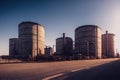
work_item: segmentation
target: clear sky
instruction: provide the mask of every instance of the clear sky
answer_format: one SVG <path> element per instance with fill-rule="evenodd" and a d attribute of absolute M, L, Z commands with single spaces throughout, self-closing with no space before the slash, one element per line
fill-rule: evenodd
<path fill-rule="evenodd" d="M 45 28 L 45 34 L 46 38 L 45 43 L 46 45 L 51 46 L 55 44 L 55 39 L 62 36 L 62 33 L 65 32 L 66 34 L 66 36 L 72 37 L 74 41 L 74 30 L 79 26 L 89 24 L 94 24 L 100 26 L 102 29 L 102 33 L 105 33 L 105 30 L 109 30 L 108 31 L 115 34 L 116 36 L 116 47 L 119 51 L 120 49 L 120 0 L 0 0 L 0 56 L 1 54 L 4 55 L 9 54 L 9 38 L 14 38 L 18 37 L 18 24 L 22 22 L 23 21 L 31 21 L 36 22 L 42 24 Z"/>

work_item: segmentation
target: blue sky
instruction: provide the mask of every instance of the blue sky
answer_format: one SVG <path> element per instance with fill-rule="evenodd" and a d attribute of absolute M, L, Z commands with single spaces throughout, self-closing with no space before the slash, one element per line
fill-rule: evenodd
<path fill-rule="evenodd" d="M 66 32 L 66 36 L 72 37 L 74 41 L 74 30 L 79 26 L 89 24 L 94 24 L 100 26 L 102 29 L 102 33 L 104 33 L 106 29 L 107 30 L 112 33 L 116 34 L 116 47 L 119 51 L 120 49 L 120 30 L 119 32 L 120 26 L 120 0 L 0 0 L 0 55 L 5 55 L 9 53 L 9 38 L 19 37 L 18 36 L 18 24 L 22 22 L 23 21 L 31 21 L 36 22 L 42 24 L 45 28 L 45 37 L 46 35 L 45 43 L 46 45 L 51 46 L 55 44 L 55 39 L 62 36 L 62 33 Z"/>

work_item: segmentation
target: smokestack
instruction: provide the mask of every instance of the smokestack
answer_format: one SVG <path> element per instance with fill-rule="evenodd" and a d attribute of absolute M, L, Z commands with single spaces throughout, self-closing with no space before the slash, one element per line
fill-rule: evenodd
<path fill-rule="evenodd" d="M 65 47 L 65 33 L 63 33 L 63 44 Z"/>
<path fill-rule="evenodd" d="M 106 53 L 108 57 L 108 31 L 106 29 Z"/>
<path fill-rule="evenodd" d="M 65 33 L 63 33 L 63 53 L 65 53 Z"/>
<path fill-rule="evenodd" d="M 108 31 L 106 31 L 106 34 L 108 34 Z"/>
<path fill-rule="evenodd" d="M 65 38 L 65 33 L 63 33 L 63 38 Z"/>

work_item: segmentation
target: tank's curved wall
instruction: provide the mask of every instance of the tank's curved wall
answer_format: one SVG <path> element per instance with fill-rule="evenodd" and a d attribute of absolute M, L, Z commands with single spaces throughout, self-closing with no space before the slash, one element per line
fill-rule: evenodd
<path fill-rule="evenodd" d="M 44 54 L 44 30 L 43 26 L 37 23 L 31 22 L 24 22 L 20 24 L 19 25 L 19 42 L 20 46 L 19 53 L 23 55 L 24 56 L 28 56 L 26 57 L 30 56 L 34 57 L 39 54 L 42 55 Z"/>
<path fill-rule="evenodd" d="M 102 37 L 102 55 L 105 57 L 115 57 L 116 56 L 115 51 L 115 35 L 111 33 L 107 33 L 109 34 L 103 34 Z"/>
<path fill-rule="evenodd" d="M 75 50 L 76 52 L 81 54 L 85 56 L 92 56 L 97 58 L 101 58 L 101 28 L 95 25 L 83 25 L 85 26 L 81 26 L 77 28 L 76 27 L 75 34 Z"/>
<path fill-rule="evenodd" d="M 71 38 L 67 37 L 65 37 L 65 42 L 63 44 L 63 37 L 59 38 L 57 38 L 56 41 L 56 54 L 71 54 L 73 50 L 73 40 Z"/>

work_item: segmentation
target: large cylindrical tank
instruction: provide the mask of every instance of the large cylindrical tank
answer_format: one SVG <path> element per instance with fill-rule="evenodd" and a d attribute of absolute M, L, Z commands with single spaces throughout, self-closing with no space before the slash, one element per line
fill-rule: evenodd
<path fill-rule="evenodd" d="M 88 56 L 97 58 L 101 58 L 101 28 L 99 26 L 93 25 L 84 25 L 82 26 L 81 26 L 75 29 L 75 49 L 76 53 L 79 53 L 85 56 Z"/>
<path fill-rule="evenodd" d="M 56 54 L 61 54 L 68 55 L 72 53 L 73 49 L 73 42 L 72 38 L 63 36 L 64 37 L 57 38 L 56 41 Z"/>
<path fill-rule="evenodd" d="M 103 57 L 115 57 L 116 56 L 115 51 L 115 34 L 109 33 L 106 31 L 106 34 L 103 34 L 102 37 L 102 53 Z"/>
<path fill-rule="evenodd" d="M 29 56 L 34 57 L 38 55 L 43 55 L 44 53 L 44 40 L 45 42 L 44 37 L 44 27 L 40 24 L 33 22 L 24 22 L 20 23 L 18 27 L 19 27 L 19 42 L 20 46 L 19 51 L 20 54 L 26 57 L 31 57 Z"/>
<path fill-rule="evenodd" d="M 10 38 L 9 41 L 9 54 L 12 58 L 13 57 L 18 55 L 18 47 L 19 49 L 18 44 L 18 38 Z"/>

